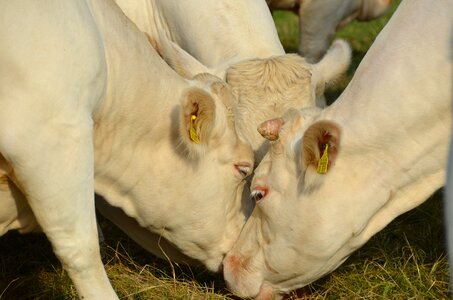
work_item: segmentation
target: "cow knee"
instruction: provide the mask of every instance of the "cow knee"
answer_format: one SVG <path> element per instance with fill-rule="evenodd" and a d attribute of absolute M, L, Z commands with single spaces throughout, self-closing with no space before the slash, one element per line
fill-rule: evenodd
<path fill-rule="evenodd" d="M 57 237 L 49 237 L 52 241 L 55 254 L 64 265 L 66 270 L 69 272 L 83 272 L 90 269 L 94 265 L 101 263 L 100 251 L 98 242 L 95 233 L 82 237 L 65 233 Z"/>

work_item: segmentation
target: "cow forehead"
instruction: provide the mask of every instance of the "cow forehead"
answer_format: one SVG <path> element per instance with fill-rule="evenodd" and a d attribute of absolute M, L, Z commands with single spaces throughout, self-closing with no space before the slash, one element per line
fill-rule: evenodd
<path fill-rule="evenodd" d="M 299 107 L 314 105 L 315 100 L 311 93 L 311 75 L 312 67 L 308 64 L 300 57 L 296 55 L 285 55 L 263 59 L 255 59 L 242 62 L 232 66 L 227 70 L 226 79 L 227 82 L 237 94 L 247 98 L 246 101 L 253 103 L 258 102 L 260 106 L 268 104 L 266 101 L 280 101 L 278 104 L 279 108 L 294 106 L 294 102 Z M 265 101 L 262 97 L 269 98 Z"/>

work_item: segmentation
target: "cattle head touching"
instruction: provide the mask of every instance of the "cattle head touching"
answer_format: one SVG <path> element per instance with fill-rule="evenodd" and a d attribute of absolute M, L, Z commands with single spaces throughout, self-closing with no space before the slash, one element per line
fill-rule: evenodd
<path fill-rule="evenodd" d="M 200 176 L 188 185 L 195 191 L 191 191 L 192 200 L 200 210 L 207 210 L 201 215 L 206 219 L 201 222 L 195 217 L 193 223 L 189 222 L 185 223 L 186 230 L 182 231 L 184 236 L 179 236 L 174 240 L 179 242 L 189 235 L 191 240 L 198 241 L 197 235 L 209 242 L 204 245 L 200 241 L 197 247 L 203 247 L 205 254 L 212 254 L 212 258 L 205 258 L 199 259 L 211 270 L 217 271 L 221 262 L 221 259 L 231 247 L 251 210 L 251 206 L 246 197 L 242 197 L 246 179 L 253 172 L 253 152 L 249 143 L 244 140 L 237 134 L 234 120 L 233 107 L 235 99 L 227 84 L 210 74 L 198 74 L 194 78 L 195 87 L 189 89 L 184 95 L 181 103 L 180 122 L 180 135 L 181 145 L 187 150 L 189 163 L 199 170 Z M 196 258 L 200 253 L 196 247 L 194 253 L 184 252 L 188 256 Z M 206 224 L 201 231 L 198 227 L 197 222 Z M 211 201 L 223 201 L 222 205 L 209 202 Z M 210 237 L 203 237 L 204 233 Z M 190 224 L 195 224 L 192 229 Z"/>
<path fill-rule="evenodd" d="M 258 125 L 266 120 L 280 116 L 289 108 L 303 108 L 316 106 L 325 107 L 324 92 L 326 85 L 330 84 L 347 70 L 350 62 L 351 52 L 349 45 L 344 40 L 336 40 L 322 60 L 315 64 L 308 64 L 303 57 L 295 54 L 289 54 L 262 59 L 252 59 L 243 61 L 228 67 L 225 74 L 220 70 L 210 70 L 200 64 L 176 44 L 161 36 L 158 41 L 153 43 L 167 63 L 181 75 L 190 79 L 200 72 L 207 72 L 224 77 L 237 99 L 234 107 L 234 111 L 238 133 L 250 141 L 255 152 L 255 160 L 257 164 L 263 157 L 268 145 L 263 137 L 259 135 L 256 129 Z"/>
<path fill-rule="evenodd" d="M 253 152 L 249 143 L 240 138 L 236 131 L 232 108 L 234 98 L 227 84 L 215 76 L 208 74 L 199 74 L 191 80 L 183 80 L 185 86 L 180 93 L 180 104 L 169 107 L 164 103 L 165 113 L 152 112 L 147 118 L 153 120 L 152 139 L 142 137 L 138 143 L 143 146 L 134 146 L 133 151 L 147 151 L 145 155 L 135 155 L 137 162 L 129 162 L 125 171 L 121 170 L 123 178 L 129 177 L 128 181 L 139 179 L 140 183 L 127 183 L 123 186 L 115 185 L 131 198 L 124 205 L 125 199 L 115 204 L 114 196 L 109 196 L 111 184 L 106 185 L 107 193 L 102 187 L 98 190 L 112 205 L 122 207 L 126 214 L 133 218 L 144 228 L 162 237 L 184 255 L 201 263 L 212 271 L 218 271 L 225 254 L 232 246 L 251 211 L 252 205 L 242 196 L 247 177 L 253 172 Z M 156 249 L 146 243 L 146 234 L 134 238 L 146 248 L 164 258 L 167 254 L 166 249 Z M 171 259 L 181 263 L 180 258 L 169 255 Z M 170 122 L 170 132 L 164 127 Z M 139 233 L 131 232 L 132 236 Z"/>

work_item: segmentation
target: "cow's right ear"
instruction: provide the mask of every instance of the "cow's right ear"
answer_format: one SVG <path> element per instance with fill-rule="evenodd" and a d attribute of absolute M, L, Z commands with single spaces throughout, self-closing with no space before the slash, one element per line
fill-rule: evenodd
<path fill-rule="evenodd" d="M 340 131 L 339 127 L 336 123 L 329 121 L 318 121 L 311 125 L 304 134 L 301 145 L 302 149 L 301 148 L 302 157 L 301 162 L 303 163 L 302 168 L 305 169 L 313 168 L 318 174 L 324 174 L 328 172 L 334 164 L 338 153 L 340 140 Z"/>
<path fill-rule="evenodd" d="M 190 88 L 183 97 L 181 105 L 180 126 L 180 135 L 183 142 L 187 147 L 191 155 L 203 155 L 205 150 L 214 131 L 214 121 L 216 117 L 215 112 L 215 103 L 213 98 L 208 93 L 201 89 L 197 88 Z"/>
<path fill-rule="evenodd" d="M 162 58 L 166 61 L 169 66 L 173 69 L 180 75 L 188 79 L 192 79 L 195 75 L 203 73 L 207 73 L 211 74 L 216 75 L 214 71 L 209 69 L 183 49 L 178 45 L 172 41 L 162 33 L 160 33 L 158 39 L 154 39 L 148 35 L 148 39 L 153 47 L 154 47 Z"/>

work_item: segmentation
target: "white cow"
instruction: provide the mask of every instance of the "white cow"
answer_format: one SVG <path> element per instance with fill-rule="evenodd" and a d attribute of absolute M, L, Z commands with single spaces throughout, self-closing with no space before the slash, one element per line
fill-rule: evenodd
<path fill-rule="evenodd" d="M 298 50 L 299 54 L 305 57 L 308 62 L 318 62 L 326 52 L 330 44 L 331 39 L 337 29 L 356 19 L 360 21 L 366 21 L 378 18 L 387 12 L 393 0 L 295 0 L 265 0 L 272 10 L 290 10 L 298 14 L 299 18 L 299 45 Z"/>
<path fill-rule="evenodd" d="M 40 228 L 48 237 L 57 256 L 73 281 L 81 299 L 117 299 L 101 262 L 97 237 L 94 203 L 94 191 L 103 196 L 110 205 L 120 208 L 140 225 L 142 229 L 161 237 L 183 254 L 202 263 L 210 270 L 217 271 L 227 250 L 231 247 L 245 221 L 241 200 L 245 177 L 252 172 L 253 154 L 251 147 L 240 139 L 236 133 L 232 111 L 235 99 L 225 83 L 211 75 L 202 74 L 189 81 L 176 74 L 158 55 L 150 45 L 145 35 L 127 18 L 113 1 L 47 0 L 25 0 L 21 1 L 2 1 L 0 5 L 0 196 L 0 235 L 11 229 L 26 231 Z"/>
<path fill-rule="evenodd" d="M 335 269 L 371 237 L 399 215 L 419 205 L 444 184 L 447 153 L 451 129 L 453 82 L 452 40 L 453 36 L 453 0 L 413 0 L 403 2 L 370 49 L 347 88 L 334 104 L 320 112 L 314 110 L 290 111 L 280 119 L 269 120 L 260 127 L 262 134 L 275 142 L 256 170 L 252 184 L 252 195 L 257 203 L 237 242 L 224 261 L 224 276 L 231 290 L 242 296 L 266 299 L 273 293 L 281 294 L 306 285 Z"/>
<path fill-rule="evenodd" d="M 264 0 L 233 1 L 177 0 L 115 0 L 129 18 L 135 22 L 139 28 L 150 36 L 163 56 L 170 65 L 181 74 L 189 78 L 198 72 L 207 72 L 225 79 L 239 100 L 235 109 L 235 113 L 240 134 L 251 143 L 256 154 L 254 159 L 258 162 L 266 151 L 265 139 L 258 134 L 256 129 L 259 124 L 268 119 L 278 117 L 287 109 L 292 107 L 299 108 L 315 106 L 316 96 L 322 95 L 326 84 L 346 70 L 350 61 L 350 47 L 343 41 L 337 41 L 322 61 L 314 65 L 306 63 L 304 59 L 294 54 L 286 55 L 278 37 L 274 22 Z M 188 53 L 207 67 L 201 66 L 192 60 Z M 164 40 L 168 38 L 175 43 L 170 45 Z"/>
<path fill-rule="evenodd" d="M 170 65 L 182 75 L 189 78 L 200 72 L 207 72 L 225 78 L 239 100 L 233 108 L 237 130 L 243 139 L 250 142 L 255 153 L 255 162 L 259 161 L 267 150 L 266 140 L 256 130 L 257 126 L 265 120 L 279 116 L 287 109 L 293 107 L 300 108 L 314 106 L 316 95 L 322 95 L 325 84 L 347 69 L 350 59 L 350 48 L 344 41 L 336 41 L 323 60 L 314 65 L 307 64 L 304 59 L 297 55 L 286 55 L 279 40 L 274 23 L 266 4 L 263 0 L 240 1 L 235 2 L 194 0 L 187 1 L 173 0 L 115 0 L 129 18 L 134 21 L 141 30 L 147 33 L 153 43 Z M 141 227 L 133 218 L 129 217 L 121 210 L 113 207 L 104 201 L 97 201 L 97 207 L 101 213 L 113 222 L 145 249 L 154 253 L 160 253 L 160 249 L 156 247 L 157 241 L 163 244 L 159 236 Z M 243 210 L 246 215 L 250 214 L 251 206 L 248 196 L 243 196 Z M 171 245 L 165 245 L 165 251 L 173 256 L 177 254 Z M 244 194 L 249 194 L 247 187 Z"/>

